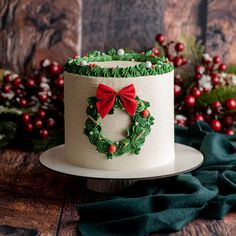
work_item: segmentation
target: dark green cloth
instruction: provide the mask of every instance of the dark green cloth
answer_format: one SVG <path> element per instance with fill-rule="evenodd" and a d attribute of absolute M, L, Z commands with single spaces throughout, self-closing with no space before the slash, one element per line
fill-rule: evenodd
<path fill-rule="evenodd" d="M 163 179 L 141 181 L 137 182 L 120 195 L 111 197 L 109 200 L 87 204 L 79 205 L 78 210 L 81 217 L 78 225 L 78 229 L 81 234 L 86 236 L 115 235 L 143 236 L 155 232 L 168 232 L 181 230 L 185 224 L 191 221 L 198 216 L 210 219 L 220 219 L 234 206 L 236 206 L 236 136 L 227 136 L 213 132 L 211 130 L 207 124 L 199 122 L 189 128 L 176 127 L 176 142 L 185 144 L 197 148 L 203 153 L 205 158 L 202 166 L 191 173 L 181 174 L 174 177 Z"/>

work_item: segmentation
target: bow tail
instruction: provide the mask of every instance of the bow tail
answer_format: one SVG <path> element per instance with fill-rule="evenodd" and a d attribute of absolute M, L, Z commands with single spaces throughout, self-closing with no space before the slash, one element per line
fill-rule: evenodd
<path fill-rule="evenodd" d="M 113 106 L 115 102 L 116 96 L 114 95 L 107 99 L 101 99 L 97 101 L 96 106 L 98 112 L 102 118 L 102 119 L 109 113 Z"/>
<path fill-rule="evenodd" d="M 137 108 L 138 103 L 137 100 L 133 100 L 135 99 L 128 97 L 130 96 L 126 96 L 122 95 L 124 96 L 120 96 L 120 99 L 122 104 L 125 109 L 130 115 L 130 116 L 134 116 L 135 113 Z"/>

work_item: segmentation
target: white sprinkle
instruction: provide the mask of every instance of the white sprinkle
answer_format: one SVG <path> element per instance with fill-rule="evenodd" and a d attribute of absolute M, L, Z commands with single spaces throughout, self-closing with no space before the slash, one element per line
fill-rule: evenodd
<path fill-rule="evenodd" d="M 101 55 L 103 56 L 106 55 L 103 51 Z"/>
<path fill-rule="evenodd" d="M 204 55 L 203 53 L 203 57 L 206 61 L 210 61 L 211 63 L 212 59 L 212 58 L 209 54 L 205 53 Z"/>
<path fill-rule="evenodd" d="M 152 63 L 150 61 L 146 61 L 145 64 L 146 68 L 151 68 L 152 67 Z"/>
<path fill-rule="evenodd" d="M 135 122 L 135 125 L 138 126 L 140 124 L 137 122 Z"/>
<path fill-rule="evenodd" d="M 236 85 L 236 76 L 234 74 L 232 77 L 232 84 L 235 85 Z"/>
<path fill-rule="evenodd" d="M 48 83 L 40 83 L 40 87 L 43 88 L 49 89 L 50 87 Z"/>
<path fill-rule="evenodd" d="M 88 133 L 91 135 L 93 135 L 93 132 L 91 131 Z"/>
<path fill-rule="evenodd" d="M 20 77 L 16 74 L 12 74 L 11 77 L 13 80 L 18 77 Z"/>
<path fill-rule="evenodd" d="M 9 74 L 11 74 L 11 72 L 7 70 L 5 70 L 3 74 L 5 76 Z"/>
<path fill-rule="evenodd" d="M 50 60 L 49 59 L 45 59 L 42 64 L 43 67 L 46 67 L 50 65 Z"/>
<path fill-rule="evenodd" d="M 124 49 L 119 49 L 118 48 L 117 53 L 119 56 L 123 56 L 125 54 Z"/>
<path fill-rule="evenodd" d="M 212 112 L 211 108 L 208 108 L 206 112 L 208 116 L 209 115 L 213 113 Z"/>
<path fill-rule="evenodd" d="M 93 108 L 92 104 L 91 106 L 90 104 L 90 108 Z"/>
<path fill-rule="evenodd" d="M 2 93 L 2 95 L 3 97 L 8 99 L 11 100 L 14 96 L 15 95 L 14 92 L 9 92 L 11 93 Z"/>
<path fill-rule="evenodd" d="M 181 115 L 177 115 L 176 114 L 175 119 L 179 121 L 179 120 L 183 120 L 186 121 L 187 119 L 185 116 Z"/>
<path fill-rule="evenodd" d="M 88 63 L 84 60 L 83 59 L 80 63 L 80 66 L 86 66 Z"/>
<path fill-rule="evenodd" d="M 117 147 L 119 144 L 118 140 L 116 143 Z"/>

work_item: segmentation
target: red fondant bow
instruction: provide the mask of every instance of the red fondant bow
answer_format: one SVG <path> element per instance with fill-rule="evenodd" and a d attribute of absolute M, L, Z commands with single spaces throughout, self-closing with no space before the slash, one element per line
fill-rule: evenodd
<path fill-rule="evenodd" d="M 135 88 L 133 84 L 131 84 L 117 92 L 113 89 L 110 87 L 103 84 L 99 84 L 97 88 L 97 91 L 96 95 L 98 99 L 97 103 L 96 104 L 97 110 L 98 112 L 101 116 L 103 118 L 107 115 L 112 108 L 118 95 L 120 99 L 122 104 L 125 109 L 130 115 L 131 116 L 133 116 L 136 110 L 138 102 L 135 99 Z"/>

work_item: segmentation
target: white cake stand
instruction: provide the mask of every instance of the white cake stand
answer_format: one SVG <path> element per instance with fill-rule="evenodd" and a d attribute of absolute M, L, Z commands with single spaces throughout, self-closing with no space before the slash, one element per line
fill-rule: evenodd
<path fill-rule="evenodd" d="M 44 166 L 49 168 L 55 171 L 67 174 L 84 177 L 88 177 L 87 186 L 89 189 L 97 192 L 101 192 L 112 193 L 119 192 L 130 185 L 139 180 L 149 179 L 164 178 L 191 171 L 199 167 L 203 162 L 203 157 L 202 153 L 195 149 L 191 147 L 181 144 L 175 143 L 175 161 L 171 163 L 159 167 L 151 168 L 145 170 L 129 171 L 117 171 L 107 170 L 91 169 L 73 165 L 65 161 L 64 154 L 64 145 L 57 146 L 50 149 L 42 153 L 40 157 L 40 161 Z"/>

